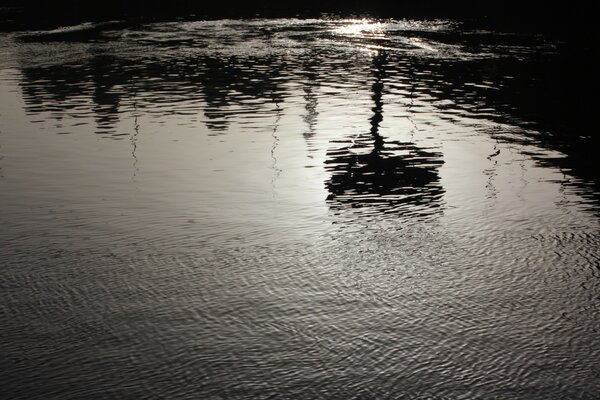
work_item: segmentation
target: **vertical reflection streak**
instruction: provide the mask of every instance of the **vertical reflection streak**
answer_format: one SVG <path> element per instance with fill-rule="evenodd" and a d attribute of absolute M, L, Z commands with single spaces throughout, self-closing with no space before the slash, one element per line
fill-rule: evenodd
<path fill-rule="evenodd" d="M 275 183 L 281 174 L 281 170 L 278 166 L 278 161 L 276 156 L 276 152 L 279 142 L 279 138 L 277 135 L 282 109 L 279 104 L 274 95 L 272 95 L 273 101 L 276 107 L 275 121 L 271 135 L 273 139 L 271 150 L 272 168 L 274 172 L 272 177 L 271 184 L 273 196 L 274 198 L 276 195 L 276 190 Z"/>
<path fill-rule="evenodd" d="M 382 151 L 384 142 L 379 132 L 380 123 L 383 121 L 383 106 L 382 95 L 384 83 L 384 79 L 386 75 L 385 68 L 387 57 L 387 53 L 382 49 L 374 59 L 375 72 L 375 81 L 372 86 L 372 99 L 374 102 L 374 106 L 372 109 L 373 113 L 374 113 L 370 120 L 371 128 L 370 133 L 374 141 L 374 146 L 373 153 L 379 153 Z"/>
<path fill-rule="evenodd" d="M 137 176 L 139 171 L 138 166 L 138 159 L 136 154 L 137 150 L 137 143 L 139 132 L 139 128 L 138 117 L 139 116 L 135 115 L 134 120 L 134 131 L 131 136 L 130 141 L 132 145 L 132 149 L 131 154 L 133 158 L 133 171 L 132 182 L 137 186 Z"/>
<path fill-rule="evenodd" d="M 318 96 L 315 92 L 314 88 L 318 86 L 318 83 L 316 79 L 317 76 L 314 70 L 315 64 L 314 62 L 305 63 L 304 68 L 307 81 L 304 88 L 305 114 L 301 117 L 307 126 L 307 130 L 303 134 L 303 135 L 308 147 L 309 153 L 313 151 L 312 140 L 315 134 L 318 114 L 317 107 L 318 109 Z M 314 158 L 310 153 L 307 157 Z"/>
<path fill-rule="evenodd" d="M 132 89 L 133 105 L 134 129 L 130 136 L 130 140 L 132 147 L 131 155 L 133 159 L 133 172 L 132 181 L 137 190 L 139 190 L 137 183 L 137 175 L 139 171 L 138 167 L 137 148 L 137 144 L 140 126 L 138 121 L 137 98 L 137 92 L 135 86 L 133 86 Z"/>
<path fill-rule="evenodd" d="M 420 131 L 412 116 L 413 112 L 415 92 L 415 80 L 412 69 L 410 69 L 411 73 L 411 84 L 409 97 L 410 99 L 409 103 L 406 117 L 409 122 L 413 125 L 414 129 L 411 129 L 410 134 L 410 138 L 411 142 L 414 141 L 414 136 L 415 132 Z"/>
<path fill-rule="evenodd" d="M 488 168 L 483 171 L 488 178 L 487 182 L 486 187 L 488 193 L 487 195 L 488 199 L 492 199 L 497 197 L 497 193 L 498 191 L 494 183 L 495 179 L 498 174 L 498 160 L 497 158 L 500 153 L 500 149 L 498 147 L 498 141 L 495 137 L 495 141 L 492 153 L 485 158 L 493 164 Z"/>

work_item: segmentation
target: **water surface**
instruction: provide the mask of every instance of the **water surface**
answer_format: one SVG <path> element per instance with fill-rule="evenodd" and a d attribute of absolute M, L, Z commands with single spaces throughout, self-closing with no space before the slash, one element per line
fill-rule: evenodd
<path fill-rule="evenodd" d="M 6 33 L 0 36 L 0 308 L 1 397 L 16 399 L 150 398 L 235 399 L 593 399 L 600 397 L 599 184 L 588 155 L 592 138 L 563 119 L 560 85 L 564 43 L 539 35 L 467 30 L 453 21 L 292 20 L 294 19 L 88 24 L 48 31 Z"/>

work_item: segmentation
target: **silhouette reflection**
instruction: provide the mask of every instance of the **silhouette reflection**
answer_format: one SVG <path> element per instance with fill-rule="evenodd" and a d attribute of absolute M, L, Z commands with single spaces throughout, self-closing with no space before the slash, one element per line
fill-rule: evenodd
<path fill-rule="evenodd" d="M 96 133 L 115 138 L 129 134 L 116 132 L 115 127 L 119 120 L 120 108 L 124 105 L 130 108 L 135 100 L 140 108 L 154 113 L 165 114 L 195 114 L 201 109 L 205 117 L 204 124 L 216 133 L 227 131 L 230 118 L 242 119 L 246 115 L 252 115 L 271 104 L 284 102 L 284 90 L 280 87 L 282 66 L 273 58 L 223 58 L 206 56 L 182 59 L 173 63 L 163 60 L 153 63 L 145 59 L 140 62 L 126 61 L 110 53 L 101 53 L 88 58 L 75 65 L 22 66 L 22 88 L 26 111 L 32 114 L 51 112 L 57 120 L 66 117 L 77 119 L 93 116 L 96 123 Z M 134 100 L 133 86 L 138 93 Z"/>
<path fill-rule="evenodd" d="M 182 27 L 176 24 L 151 24 L 144 26 L 111 25 L 47 35 L 28 35 L 14 49 L 20 61 L 21 87 L 26 111 L 32 115 L 43 114 L 62 120 L 64 126 L 86 123 L 85 118 L 93 119 L 95 131 L 105 137 L 119 139 L 132 132 L 119 132 L 116 125 L 137 101 L 138 112 L 167 117 L 174 114 L 202 116 L 202 122 L 215 134 L 225 134 L 233 122 L 250 125 L 259 116 L 270 122 L 275 112 L 274 104 L 282 105 L 290 98 L 302 101 L 303 136 L 309 148 L 316 146 L 315 136 L 319 130 L 318 107 L 325 107 L 324 97 L 353 90 L 364 84 L 364 58 L 351 59 L 358 49 L 385 47 L 390 59 L 381 51 L 372 62 L 375 83 L 372 90 L 374 104 L 370 130 L 345 147 L 328 152 L 327 168 L 333 175 L 327 186 L 336 203 L 353 191 L 377 195 L 379 186 L 383 202 L 393 187 L 395 191 L 414 174 L 415 181 L 411 186 L 423 199 L 435 192 L 440 155 L 417 147 L 411 138 L 408 142 L 384 141 L 378 130 L 383 116 L 381 96 L 385 76 L 386 92 L 395 101 L 409 99 L 406 88 L 410 88 L 411 116 L 415 118 L 432 116 L 458 124 L 468 121 L 471 130 L 478 121 L 484 125 L 490 122 L 527 129 L 517 135 L 497 138 L 501 142 L 534 145 L 543 150 L 559 151 L 563 157 L 539 157 L 539 165 L 559 169 L 575 179 L 566 179 L 565 183 L 600 205 L 600 182 L 596 155 L 598 136 L 594 130 L 583 128 L 589 117 L 572 112 L 573 105 L 582 103 L 567 86 L 586 79 L 565 79 L 565 59 L 570 56 L 561 42 L 549 43 L 544 37 L 476 31 L 464 32 L 459 29 L 407 29 L 402 27 L 371 38 L 358 35 L 336 42 L 327 21 L 309 24 L 256 21 L 245 24 L 221 22 L 207 25 L 200 22 Z M 355 177 L 359 166 L 381 171 L 378 179 L 367 173 L 362 181 Z M 302 85 L 303 95 L 299 100 L 293 88 Z M 39 63 L 38 54 L 48 58 Z M 192 124 L 195 118 L 181 122 Z"/>
<path fill-rule="evenodd" d="M 328 152 L 326 162 L 327 168 L 331 173 L 331 177 L 325 184 L 330 193 L 327 199 L 331 207 L 338 209 L 349 206 L 353 208 L 375 206 L 377 210 L 384 212 L 397 211 L 409 214 L 427 215 L 439 212 L 444 190 L 440 182 L 438 169 L 443 162 L 441 153 L 426 151 L 409 142 L 391 142 L 386 144 L 379 132 L 379 127 L 383 117 L 383 107 L 382 94 L 386 73 L 387 53 L 380 50 L 373 59 L 373 68 L 375 81 L 372 85 L 373 115 L 370 119 L 371 128 L 368 134 L 362 134 L 352 141 L 350 145 Z"/>
<path fill-rule="evenodd" d="M 114 70 L 119 70 L 118 61 L 113 57 L 100 55 L 91 59 L 90 65 L 93 77 L 93 93 L 92 98 L 94 105 L 93 111 L 95 118 L 98 133 L 115 134 L 114 128 L 119 118 L 119 111 L 120 93 L 114 89 L 116 85 L 123 82 L 112 76 Z"/>

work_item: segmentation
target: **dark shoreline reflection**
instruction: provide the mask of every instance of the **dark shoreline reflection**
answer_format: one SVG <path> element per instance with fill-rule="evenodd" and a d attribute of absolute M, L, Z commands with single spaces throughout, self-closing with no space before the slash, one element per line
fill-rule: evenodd
<path fill-rule="evenodd" d="M 241 50 L 235 55 L 193 51 L 210 43 L 204 27 L 198 35 L 181 32 L 180 38 L 155 26 L 148 27 L 102 24 L 61 33 L 24 35 L 21 66 L 23 95 L 27 111 L 32 114 L 48 112 L 59 121 L 69 117 L 78 123 L 83 118 L 93 116 L 98 134 L 118 139 L 126 135 L 115 131 L 119 118 L 135 101 L 140 112 L 148 111 L 154 114 L 204 114 L 203 123 L 216 134 L 226 133 L 232 119 L 244 123 L 257 115 L 267 115 L 273 104 L 283 104 L 290 95 L 289 85 L 301 81 L 306 111 L 303 118 L 308 130 L 302 134 L 309 143 L 316 133 L 319 98 L 314 92 L 322 83 L 341 82 L 363 73 L 364 65 L 345 63 L 341 74 L 336 53 L 320 49 L 318 39 L 331 40 L 331 33 L 314 26 L 253 27 L 249 22 L 245 30 L 232 22 L 216 40 L 223 40 L 222 47 L 236 46 L 235 36 L 242 42 L 271 41 L 284 37 L 288 47 L 261 54 Z M 488 31 L 463 32 L 458 28 L 390 32 L 383 37 L 350 38 L 356 46 L 389 46 L 386 72 L 389 76 L 388 93 L 396 95 L 398 82 L 411 87 L 412 96 L 435 105 L 442 119 L 463 115 L 471 119 L 518 126 L 537 133 L 535 137 L 523 137 L 524 142 L 546 149 L 561 152 L 565 157 L 539 159 L 539 163 L 557 168 L 574 178 L 564 182 L 596 204 L 600 204 L 600 183 L 596 150 L 599 135 L 578 118 L 573 117 L 574 102 L 581 102 L 568 86 L 572 80 L 564 80 L 567 53 L 564 42 L 552 42 L 539 35 L 507 34 L 498 35 Z M 83 55 L 64 64 L 53 62 L 30 66 L 28 46 L 82 46 Z M 370 163 L 383 158 L 390 145 L 382 149 L 378 138 L 372 134 L 359 140 L 373 140 L 375 145 Z M 301 64 L 291 50 L 306 45 L 307 52 Z M 139 55 L 123 52 L 112 44 L 124 42 Z M 498 139 L 516 143 L 521 139 L 512 137 Z M 439 158 L 437 154 L 422 155 L 416 158 Z M 352 164 L 349 158 L 337 160 L 348 165 Z M 413 144 L 396 144 L 397 150 Z M 422 176 L 424 184 L 432 177 Z M 435 47 L 427 54 L 429 44 Z"/>
<path fill-rule="evenodd" d="M 378 131 L 383 117 L 383 107 L 382 94 L 386 76 L 387 52 L 380 50 L 373 58 L 373 66 L 374 82 L 372 86 L 373 114 L 370 120 L 371 129 L 368 134 L 362 134 L 350 141 L 350 145 L 327 152 L 326 168 L 331 174 L 331 179 L 325 183 L 329 192 L 328 201 L 332 208 L 337 209 L 374 206 L 377 211 L 386 212 L 395 211 L 408 214 L 429 214 L 441 211 L 440 207 L 444 191 L 439 179 L 438 168 L 443 164 L 441 152 L 428 152 L 412 143 L 392 142 L 386 143 Z"/>
<path fill-rule="evenodd" d="M 280 67 L 275 59 L 243 58 L 231 57 L 224 59 L 209 56 L 179 60 L 173 65 L 166 60 L 143 60 L 139 63 L 120 59 L 112 55 L 105 53 L 94 55 L 79 65 L 57 65 L 38 67 L 23 67 L 21 71 L 23 75 L 22 88 L 27 112 L 34 114 L 49 112 L 57 119 L 69 118 L 78 119 L 93 116 L 97 125 L 96 133 L 118 139 L 121 134 L 115 132 L 124 99 L 129 107 L 136 101 L 141 109 L 153 108 L 150 112 L 164 114 L 193 114 L 201 110 L 205 117 L 204 124 L 215 133 L 227 131 L 229 117 L 250 115 L 273 102 L 280 103 L 284 101 L 280 86 Z M 241 114 L 232 109 L 232 105 L 245 111 Z M 93 105 L 89 106 L 81 100 L 89 100 Z"/>

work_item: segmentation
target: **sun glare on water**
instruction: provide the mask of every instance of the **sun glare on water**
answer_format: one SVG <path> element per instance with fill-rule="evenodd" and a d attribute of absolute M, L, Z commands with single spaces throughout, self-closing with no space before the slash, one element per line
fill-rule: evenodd
<path fill-rule="evenodd" d="M 344 25 L 337 27 L 334 31 L 336 34 L 354 36 L 377 38 L 382 38 L 386 36 L 384 30 L 385 24 L 366 19 L 354 19 L 352 20 L 344 20 Z"/>

